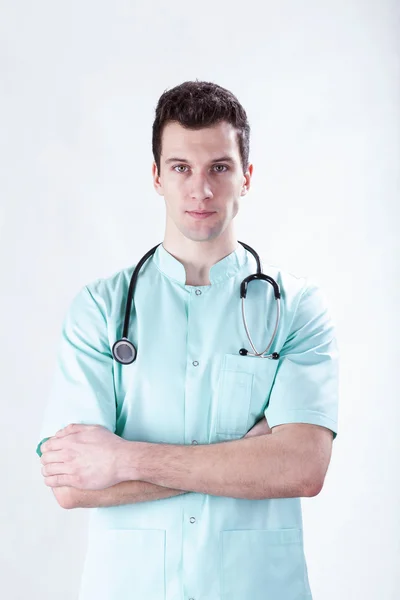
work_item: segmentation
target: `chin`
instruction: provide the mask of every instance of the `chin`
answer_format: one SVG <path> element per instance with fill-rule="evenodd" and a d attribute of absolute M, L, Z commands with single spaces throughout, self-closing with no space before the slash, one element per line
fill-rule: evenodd
<path fill-rule="evenodd" d="M 201 230 L 196 231 L 184 229 L 179 229 L 183 236 L 193 241 L 202 242 L 208 241 L 216 238 L 220 235 L 221 231 L 213 229 L 210 229 L 201 231 Z"/>

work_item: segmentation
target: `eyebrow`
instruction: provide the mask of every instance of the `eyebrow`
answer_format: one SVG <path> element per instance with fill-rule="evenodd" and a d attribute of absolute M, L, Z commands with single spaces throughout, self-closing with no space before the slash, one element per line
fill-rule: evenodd
<path fill-rule="evenodd" d="M 233 158 L 229 156 L 223 156 L 223 157 L 216 159 L 212 160 L 211 163 L 222 162 L 228 162 L 233 163 L 235 162 Z M 173 157 L 168 159 L 164 162 L 167 164 L 174 162 L 183 162 L 189 164 L 191 162 L 184 158 Z"/>

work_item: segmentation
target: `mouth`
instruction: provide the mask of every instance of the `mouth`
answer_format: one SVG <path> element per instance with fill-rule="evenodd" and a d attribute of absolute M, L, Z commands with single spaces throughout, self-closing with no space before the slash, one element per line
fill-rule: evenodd
<path fill-rule="evenodd" d="M 214 214 L 215 214 L 215 212 L 197 211 L 187 211 L 187 215 L 188 213 L 192 218 L 197 219 L 205 219 Z"/>

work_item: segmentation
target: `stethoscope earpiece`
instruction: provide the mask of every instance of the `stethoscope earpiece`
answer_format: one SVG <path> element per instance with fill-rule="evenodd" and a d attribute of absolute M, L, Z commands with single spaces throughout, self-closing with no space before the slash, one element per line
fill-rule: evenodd
<path fill-rule="evenodd" d="M 249 354 L 248 350 L 244 348 L 239 349 L 239 353 L 241 356 L 245 356 Z M 278 352 L 274 352 L 269 356 L 273 359 L 278 359 L 280 358 L 280 354 Z M 259 356 L 261 355 L 257 355 L 255 356 Z M 250 355 L 253 356 L 255 355 Z M 266 358 L 268 357 L 263 357 Z"/>

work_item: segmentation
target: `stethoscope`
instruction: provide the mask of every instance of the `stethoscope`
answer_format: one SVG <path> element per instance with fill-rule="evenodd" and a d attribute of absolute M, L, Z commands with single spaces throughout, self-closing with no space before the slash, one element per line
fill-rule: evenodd
<path fill-rule="evenodd" d="M 266 355 L 274 340 L 277 332 L 280 318 L 280 298 L 281 296 L 279 286 L 273 278 L 262 273 L 260 259 L 255 250 L 243 242 L 238 242 L 253 255 L 257 263 L 257 272 L 245 278 L 242 282 L 240 288 L 240 296 L 242 300 L 242 316 L 246 333 L 254 353 L 251 353 L 244 348 L 239 349 L 239 354 L 243 356 L 251 356 L 274 359 L 279 359 L 280 355 L 276 352 Z M 266 281 L 272 285 L 274 290 L 274 295 L 277 302 L 277 306 L 275 327 L 270 341 L 264 352 L 258 353 L 254 345 L 249 332 L 245 312 L 244 301 L 246 297 L 248 283 L 254 280 L 262 280 Z M 125 317 L 122 338 L 116 341 L 112 348 L 113 357 L 118 362 L 124 365 L 130 364 L 136 360 L 137 355 L 137 351 L 134 345 L 127 339 L 132 302 L 139 272 L 141 268 L 148 258 L 152 256 L 160 244 L 158 244 L 147 252 L 138 263 L 131 277 L 126 304 Z"/>

